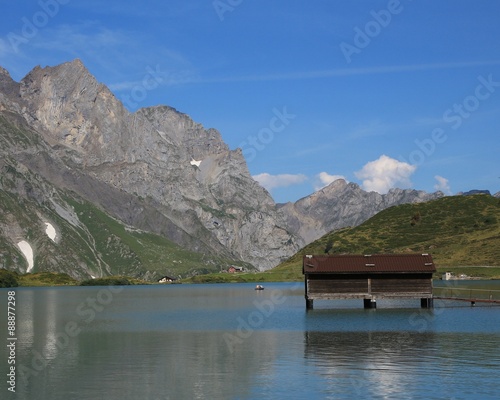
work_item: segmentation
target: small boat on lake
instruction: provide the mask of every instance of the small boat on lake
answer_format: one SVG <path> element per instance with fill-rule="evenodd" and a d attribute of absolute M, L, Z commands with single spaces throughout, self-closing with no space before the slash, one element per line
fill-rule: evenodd
<path fill-rule="evenodd" d="M 261 285 L 256 285 L 255 290 L 264 290 L 264 287 Z"/>

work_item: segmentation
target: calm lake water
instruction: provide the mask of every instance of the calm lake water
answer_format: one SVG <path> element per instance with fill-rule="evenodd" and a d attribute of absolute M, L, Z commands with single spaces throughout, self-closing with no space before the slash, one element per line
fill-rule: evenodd
<path fill-rule="evenodd" d="M 267 283 L 264 291 L 256 291 L 252 284 L 181 285 L 118 287 L 16 288 L 16 394 L 7 391 L 8 353 L 5 344 L 0 351 L 0 399 L 144 399 L 158 400 L 197 399 L 499 399 L 500 349 L 500 306 L 471 306 L 467 303 L 437 301 L 433 310 L 421 310 L 419 300 L 379 301 L 376 310 L 363 310 L 362 300 L 315 301 L 315 309 L 306 312 L 303 283 Z M 1 289 L 0 338 L 7 344 L 7 289 Z M 500 282 L 468 282 L 476 288 L 488 285 L 492 289 L 500 289 Z"/>

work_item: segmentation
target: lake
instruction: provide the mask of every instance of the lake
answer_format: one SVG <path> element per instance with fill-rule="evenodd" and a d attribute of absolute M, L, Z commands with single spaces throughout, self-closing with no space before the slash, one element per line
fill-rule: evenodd
<path fill-rule="evenodd" d="M 315 301 L 315 309 L 306 312 L 303 283 L 265 283 L 265 290 L 256 291 L 253 284 L 219 284 L 105 287 L 16 288 L 15 394 L 9 392 L 7 382 L 9 349 L 5 344 L 0 352 L 1 399 L 140 399 L 163 400 L 186 399 L 472 399 L 497 399 L 500 367 L 500 306 L 436 301 L 434 310 L 420 309 L 420 300 L 378 300 L 377 309 L 364 310 L 362 300 Z M 7 308 L 8 289 L 1 289 L 0 338 L 8 345 Z M 458 283 L 462 285 L 500 289 L 500 281 Z"/>

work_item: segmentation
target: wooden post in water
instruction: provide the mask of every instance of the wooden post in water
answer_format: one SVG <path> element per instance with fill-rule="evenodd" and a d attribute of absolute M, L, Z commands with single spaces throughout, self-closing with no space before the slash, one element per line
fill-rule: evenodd
<path fill-rule="evenodd" d="M 308 295 L 308 283 L 307 276 L 305 276 L 304 283 L 305 292 L 306 306 L 306 310 L 312 310 L 313 308 L 313 299 L 310 299 Z"/>
<path fill-rule="evenodd" d="M 433 298 L 421 298 L 421 308 L 433 308 Z"/>
<path fill-rule="evenodd" d="M 363 302 L 364 302 L 364 308 L 367 309 L 376 309 L 376 300 L 373 298 L 365 298 Z"/>

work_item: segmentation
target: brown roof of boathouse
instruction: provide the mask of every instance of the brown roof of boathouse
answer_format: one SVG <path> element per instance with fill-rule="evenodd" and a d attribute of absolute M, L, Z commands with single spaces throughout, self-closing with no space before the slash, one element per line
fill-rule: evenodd
<path fill-rule="evenodd" d="M 436 272 L 436 267 L 430 254 L 425 253 L 423 254 L 384 254 L 362 255 L 305 255 L 303 259 L 303 273 L 308 274 L 312 273 L 343 274 L 404 273 L 432 273 Z"/>

